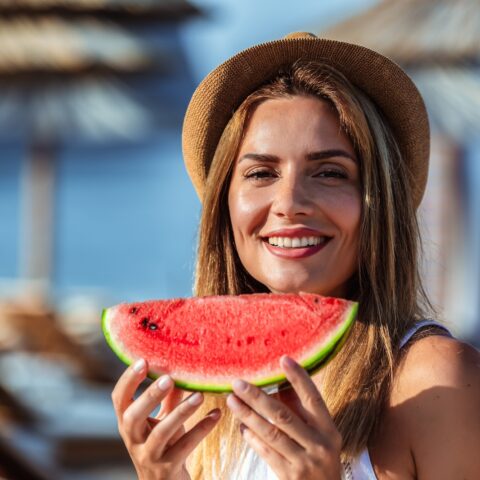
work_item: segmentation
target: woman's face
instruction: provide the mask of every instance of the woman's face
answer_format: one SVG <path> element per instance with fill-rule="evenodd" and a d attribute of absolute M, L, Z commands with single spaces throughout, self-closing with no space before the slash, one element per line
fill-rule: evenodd
<path fill-rule="evenodd" d="M 306 292 L 345 297 L 347 281 L 356 270 L 361 212 L 361 190 L 358 159 L 348 138 L 341 130 L 337 114 L 328 103 L 312 97 L 296 96 L 289 99 L 267 100 L 258 106 L 252 116 L 236 159 L 228 196 L 229 210 L 236 248 L 243 265 L 250 274 L 274 293 Z"/>

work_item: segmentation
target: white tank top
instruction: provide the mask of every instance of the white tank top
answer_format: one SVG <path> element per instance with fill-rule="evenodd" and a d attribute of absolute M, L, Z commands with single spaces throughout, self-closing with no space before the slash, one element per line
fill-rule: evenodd
<path fill-rule="evenodd" d="M 252 449 L 248 449 L 245 461 L 238 464 L 238 469 L 233 478 L 240 480 L 276 480 L 277 478 L 266 462 L 263 461 Z M 343 464 L 342 480 L 377 480 L 369 455 L 368 449 L 364 449 L 357 457 L 350 461 Z M 419 329 L 428 326 L 436 326 L 445 330 L 450 336 L 451 334 L 447 328 L 439 323 L 432 320 L 424 320 L 417 323 L 406 332 L 400 343 L 400 349 L 404 346 Z"/>

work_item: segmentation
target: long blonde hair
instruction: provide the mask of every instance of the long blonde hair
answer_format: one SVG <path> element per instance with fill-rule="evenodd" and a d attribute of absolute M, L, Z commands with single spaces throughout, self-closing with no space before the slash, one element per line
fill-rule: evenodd
<path fill-rule="evenodd" d="M 359 302 L 359 318 L 342 350 L 325 369 L 322 392 L 331 415 L 343 439 L 342 457 L 346 458 L 354 456 L 367 446 L 368 439 L 375 432 L 380 414 L 389 393 L 398 355 L 401 335 L 430 307 L 419 279 L 418 268 L 419 233 L 411 191 L 412 182 L 394 137 L 382 115 L 368 97 L 332 66 L 322 63 L 300 61 L 282 71 L 273 79 L 248 96 L 234 114 L 223 132 L 208 173 L 199 232 L 194 294 L 198 296 L 266 292 L 266 287 L 251 277 L 242 264 L 235 249 L 228 209 L 227 195 L 235 159 L 249 120 L 256 106 L 269 99 L 308 95 L 327 101 L 336 109 L 342 128 L 352 142 L 360 162 L 362 193 L 362 212 L 358 269 L 352 281 L 351 297 Z M 197 448 L 189 461 L 189 470 L 194 480 L 202 478 L 230 478 L 235 465 L 247 449 L 239 433 L 237 424 L 226 407 L 224 397 L 208 394 L 196 418 L 200 417 L 216 406 L 222 409 L 222 421 Z"/>

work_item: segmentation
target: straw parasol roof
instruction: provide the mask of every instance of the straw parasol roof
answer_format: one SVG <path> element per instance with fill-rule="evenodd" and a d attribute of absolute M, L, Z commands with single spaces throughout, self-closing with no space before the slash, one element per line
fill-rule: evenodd
<path fill-rule="evenodd" d="M 26 135 L 40 139 L 75 142 L 89 142 L 102 143 L 122 140 L 133 141 L 140 139 L 154 130 L 155 121 L 154 116 L 145 106 L 132 96 L 131 91 L 116 78 L 97 78 L 93 77 L 66 81 L 49 82 L 40 89 L 31 91 L 28 87 L 11 86 L 0 85 L 2 93 L 0 97 L 0 140 L 19 141 Z"/>
<path fill-rule="evenodd" d="M 480 61 L 480 0 L 384 0 L 375 6 L 354 17 L 330 27 L 322 32 L 324 36 L 359 44 L 380 50 L 384 54 L 394 59 L 405 67 L 428 63 L 444 64 L 476 62 Z"/>
<path fill-rule="evenodd" d="M 389 57 L 404 67 L 417 85 L 427 105 L 433 126 L 460 143 L 477 134 L 480 121 L 480 0 L 385 0 L 360 14 L 335 25 L 321 32 L 324 37 L 360 44 L 378 51 Z"/>
<path fill-rule="evenodd" d="M 47 14 L 56 14 L 64 16 L 73 16 L 94 15 L 98 18 L 107 18 L 130 23 L 138 21 L 170 21 L 184 18 L 191 15 L 199 15 L 201 11 L 186 0 L 0 0 L 0 12 L 1 16 L 10 15 L 27 14 L 32 17 Z"/>
<path fill-rule="evenodd" d="M 428 107 L 432 124 L 439 132 L 447 132 L 452 139 L 457 139 L 459 143 L 478 134 L 480 123 L 480 68 L 472 71 L 467 68 L 432 68 L 415 71 L 412 75 L 417 86 L 421 92 Z"/>
<path fill-rule="evenodd" d="M 150 112 L 132 97 L 131 93 L 119 79 L 127 74 L 146 73 L 163 64 L 167 55 L 158 48 L 152 49 L 139 35 L 135 35 L 113 22 L 101 21 L 93 17 L 68 20 L 62 17 L 51 14 L 36 18 L 22 15 L 0 20 L 0 88 L 2 92 L 0 99 L 0 138 L 27 133 L 38 138 L 105 140 L 134 138 L 147 131 L 152 122 Z"/>
<path fill-rule="evenodd" d="M 36 9 L 43 9 L 51 7 L 62 6 L 78 9 L 119 9 L 124 8 L 130 10 L 140 9 L 163 8 L 170 6 L 176 6 L 187 3 L 182 0 L 94 0 L 0 0 L 0 8 L 16 8 L 21 6 Z"/>
<path fill-rule="evenodd" d="M 94 18 L 78 20 L 73 22 L 54 16 L 47 16 L 40 19 L 33 19 L 26 16 L 22 16 L 6 20 L 0 20 L 0 75 L 37 71 L 77 72 L 86 68 L 101 67 L 121 71 L 133 71 L 154 65 L 154 57 L 148 51 L 147 45 L 124 29 L 112 23 L 101 22 Z"/>
<path fill-rule="evenodd" d="M 103 140 L 139 138 L 154 126 L 151 109 L 139 100 L 140 95 L 128 88 L 124 80 L 143 78 L 156 74 L 162 77 L 170 72 L 174 63 L 164 43 L 155 42 L 138 24 L 139 17 L 148 26 L 156 27 L 160 18 L 170 21 L 167 12 L 174 12 L 184 18 L 197 10 L 185 0 L 0 0 L 0 92 L 0 140 L 24 134 L 40 138 Z M 124 15 L 118 22 L 119 11 Z"/>

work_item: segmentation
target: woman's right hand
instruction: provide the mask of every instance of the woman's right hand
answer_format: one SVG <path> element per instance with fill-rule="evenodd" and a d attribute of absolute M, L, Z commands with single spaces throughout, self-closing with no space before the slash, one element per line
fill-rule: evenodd
<path fill-rule="evenodd" d="M 112 392 L 112 399 L 118 422 L 119 431 L 138 474 L 139 480 L 184 480 L 190 478 L 185 465 L 188 456 L 200 442 L 216 425 L 220 416 L 220 411 L 215 408 L 186 433 L 183 423 L 197 410 L 203 400 L 203 395 L 197 391 L 181 402 L 182 392 L 174 387 L 172 379 L 166 375 L 153 382 L 137 399 L 133 399 L 135 391 L 146 377 L 147 366 L 145 361 L 139 360 L 122 374 Z M 162 407 L 155 419 L 148 415 L 162 402 Z"/>

